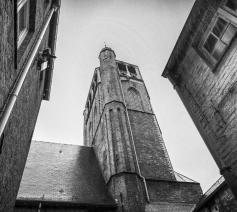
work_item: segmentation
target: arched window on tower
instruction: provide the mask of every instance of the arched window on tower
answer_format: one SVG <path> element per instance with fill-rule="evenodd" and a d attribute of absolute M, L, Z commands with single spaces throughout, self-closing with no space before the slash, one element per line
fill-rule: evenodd
<path fill-rule="evenodd" d="M 94 125 L 96 129 L 96 125 L 97 123 L 96 124 L 97 116 L 97 106 L 95 104 L 94 111 Z"/>
<path fill-rule="evenodd" d="M 130 109 L 139 110 L 143 111 L 143 106 L 141 97 L 139 91 L 138 92 L 135 88 L 131 87 L 129 88 L 127 94 L 128 92 L 127 104 Z"/>
<path fill-rule="evenodd" d="M 92 129 L 92 122 L 90 120 L 89 127 L 89 131 L 88 136 L 89 134 L 89 141 L 91 145 L 92 139 L 92 134 L 93 136 Z"/>

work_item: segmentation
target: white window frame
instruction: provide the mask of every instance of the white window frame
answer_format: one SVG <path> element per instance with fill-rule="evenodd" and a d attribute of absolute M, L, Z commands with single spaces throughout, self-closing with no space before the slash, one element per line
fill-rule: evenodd
<path fill-rule="evenodd" d="M 17 20 L 18 18 L 17 25 L 17 48 L 19 48 L 26 36 L 29 30 L 29 3 L 30 5 L 29 0 L 18 0 L 17 7 Z M 20 34 L 18 34 L 19 26 L 19 14 L 20 10 L 26 5 L 25 20 L 25 27 Z"/>
<path fill-rule="evenodd" d="M 234 16 L 227 11 L 221 8 L 219 8 L 217 12 L 213 18 L 209 26 L 204 34 L 203 38 L 200 43 L 198 48 L 200 49 L 208 64 L 209 64 L 214 68 L 221 60 L 231 44 L 231 41 L 230 43 L 224 51 L 222 55 L 218 60 L 214 58 L 212 54 L 211 54 L 205 49 L 204 45 L 212 31 L 219 17 L 220 18 L 221 18 L 228 22 L 230 24 L 236 27 L 237 29 L 237 17 Z"/>

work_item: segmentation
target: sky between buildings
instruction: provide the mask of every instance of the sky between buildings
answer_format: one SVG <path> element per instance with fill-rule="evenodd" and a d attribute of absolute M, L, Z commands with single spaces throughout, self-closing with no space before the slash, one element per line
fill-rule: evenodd
<path fill-rule="evenodd" d="M 200 182 L 204 191 L 210 187 L 220 176 L 216 165 L 182 103 L 169 81 L 161 76 L 172 50 L 195 0 L 88 0 L 62 0 L 59 23 L 55 65 L 50 102 L 43 102 L 40 112 L 33 139 L 37 140 L 71 144 L 83 145 L 83 112 L 94 69 L 99 66 L 98 54 L 104 46 L 104 42 L 116 52 L 117 59 L 138 65 L 150 95 L 153 108 L 158 120 L 169 155 L 174 168 L 178 172 Z"/>

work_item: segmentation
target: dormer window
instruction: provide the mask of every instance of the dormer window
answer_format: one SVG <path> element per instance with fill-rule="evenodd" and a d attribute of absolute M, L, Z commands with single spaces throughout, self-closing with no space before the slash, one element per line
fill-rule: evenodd
<path fill-rule="evenodd" d="M 17 39 L 18 37 L 17 46 L 19 47 L 25 38 L 29 30 L 29 0 L 18 0 L 17 9 Z"/>

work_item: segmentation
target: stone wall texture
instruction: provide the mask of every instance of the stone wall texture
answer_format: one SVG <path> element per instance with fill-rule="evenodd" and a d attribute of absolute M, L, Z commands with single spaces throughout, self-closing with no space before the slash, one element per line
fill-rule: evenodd
<path fill-rule="evenodd" d="M 236 111 L 237 91 L 237 39 L 235 37 L 223 56 L 215 67 L 209 64 L 208 59 L 204 57 L 200 49 L 199 44 L 219 8 L 224 1 L 197 1 L 187 21 L 170 59 L 167 66 L 170 71 L 169 78 L 174 85 L 180 97 L 187 109 L 198 129 L 217 164 L 221 172 L 224 176 L 231 187 L 233 192 L 237 195 L 237 158 L 236 154 L 237 150 L 237 145 L 236 141 L 237 137 L 237 115 Z M 190 42 L 184 41 L 185 38 Z"/>
<path fill-rule="evenodd" d="M 129 110 L 129 117 L 134 140 L 140 166 L 142 174 L 146 179 L 158 179 L 171 180 L 175 180 L 175 177 L 173 171 L 165 145 L 154 114 L 150 114 L 138 111 Z"/>
<path fill-rule="evenodd" d="M 14 205 L 21 178 L 25 164 L 33 133 L 43 93 L 43 88 L 42 83 L 40 80 L 40 73 L 36 67 L 36 61 L 31 66 L 27 76 L 24 82 L 4 131 L 4 136 L 1 143 L 0 162 L 0 211 L 11 211 Z M 21 72 L 30 50 L 43 23 L 45 15 L 46 15 L 50 7 L 45 8 L 43 1 L 31 1 L 31 7 L 37 7 L 37 12 L 35 15 L 35 29 L 28 34 L 32 37 L 25 40 L 21 47 L 17 50 L 16 46 L 14 46 L 16 37 L 14 37 L 14 1 L 4 0 L 0 2 L 0 22 L 1 28 L 0 33 L 1 45 L 0 56 L 1 60 L 0 64 L 1 68 L 0 76 L 0 110 L 3 111 L 15 83 Z M 41 50 L 48 46 L 48 30 L 41 43 L 40 50 Z M 17 54 L 17 64 L 15 58 Z"/>

